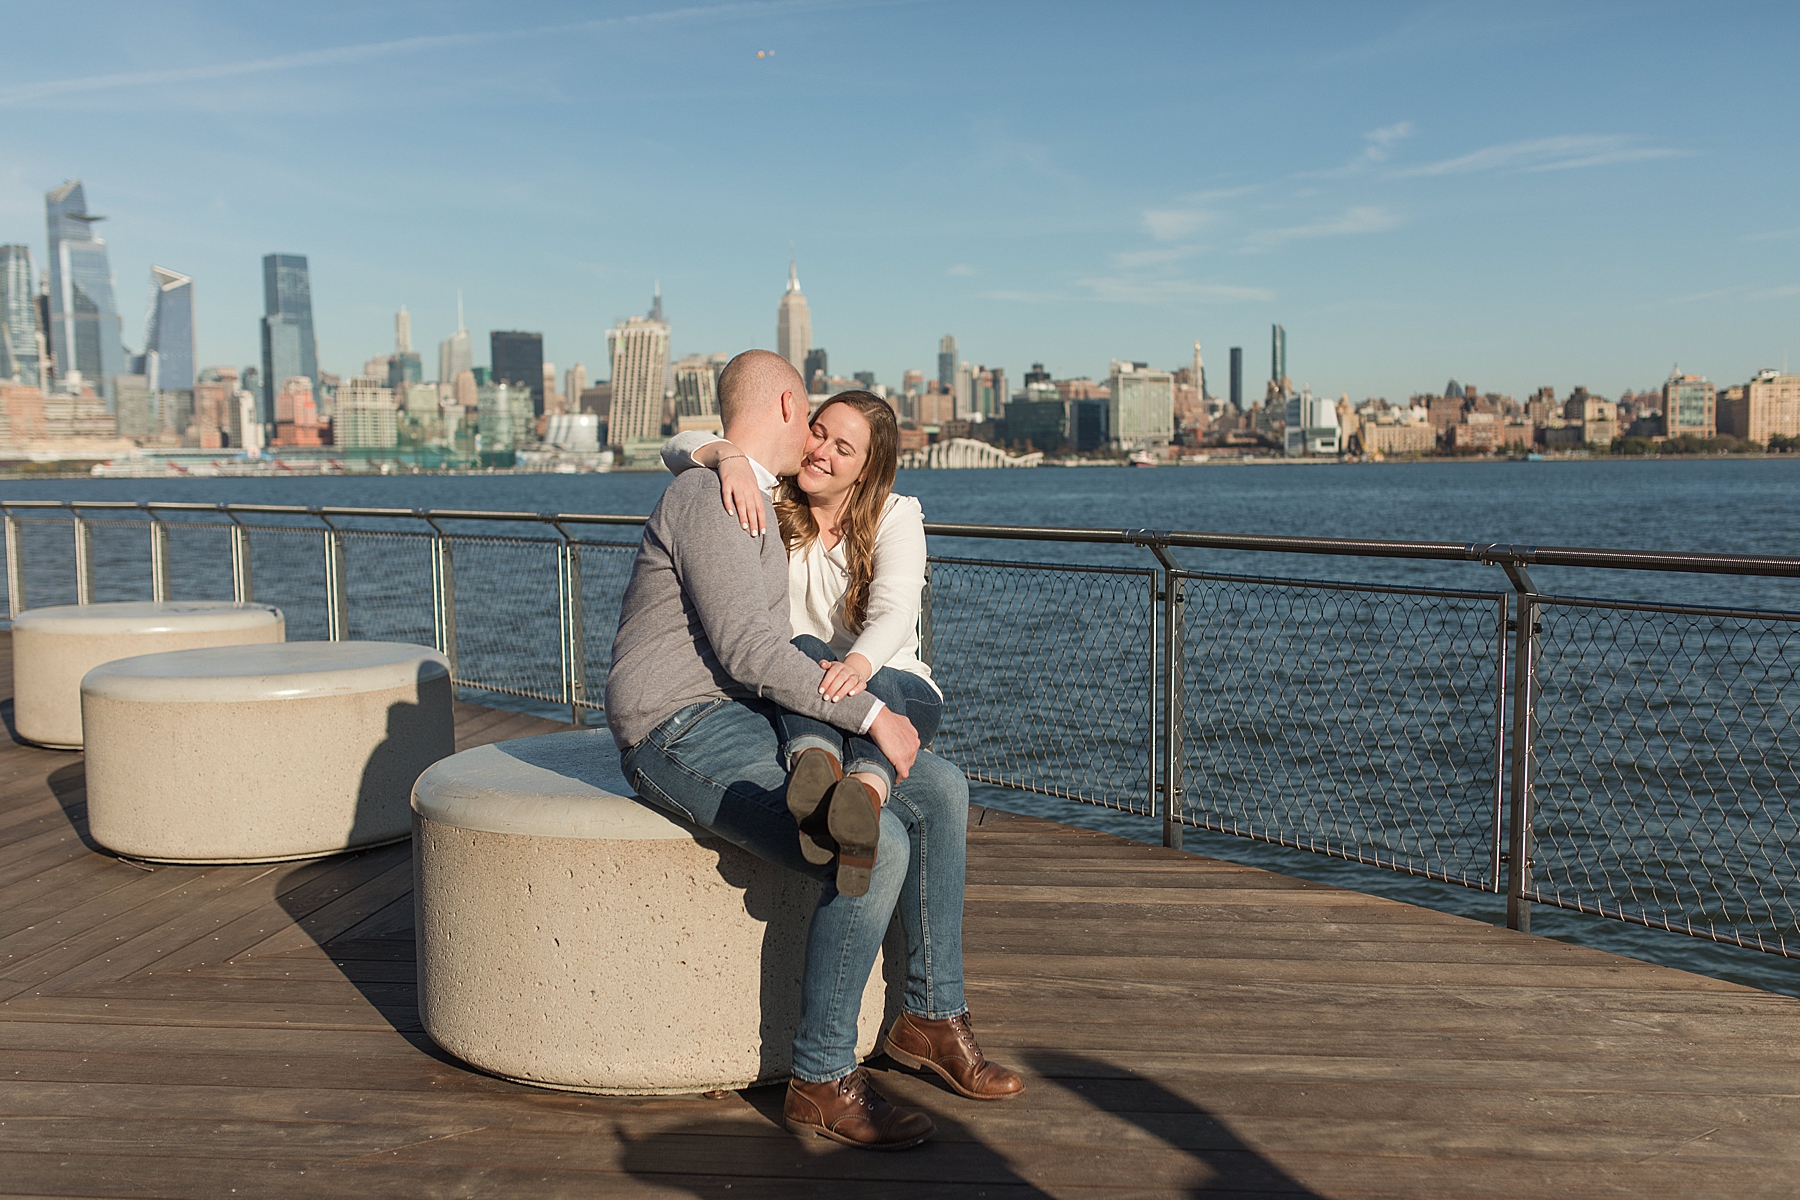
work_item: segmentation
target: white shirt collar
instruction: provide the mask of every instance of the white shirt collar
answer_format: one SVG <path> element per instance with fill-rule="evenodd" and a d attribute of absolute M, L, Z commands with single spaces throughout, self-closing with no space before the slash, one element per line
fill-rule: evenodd
<path fill-rule="evenodd" d="M 746 454 L 746 459 L 752 468 L 760 488 L 763 492 L 771 497 L 778 481 L 777 477 L 753 457 Z"/>

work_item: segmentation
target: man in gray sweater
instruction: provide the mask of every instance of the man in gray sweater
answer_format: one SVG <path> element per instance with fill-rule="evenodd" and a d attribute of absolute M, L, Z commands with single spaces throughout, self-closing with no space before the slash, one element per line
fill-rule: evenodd
<path fill-rule="evenodd" d="M 832 703 L 821 695 L 822 667 L 791 645 L 788 564 L 771 506 L 762 535 L 751 537 L 724 508 L 714 474 L 692 470 L 675 477 L 647 521 L 622 608 L 606 690 L 606 712 L 628 778 L 641 797 L 772 862 L 820 879 L 821 897 L 809 928 L 800 1020 L 783 1120 L 791 1130 L 859 1147 L 897 1149 L 920 1144 L 934 1129 L 925 1113 L 891 1106 L 874 1091 L 854 1055 L 861 997 L 892 916 L 898 909 L 908 944 L 904 1010 L 887 1036 L 888 1053 L 907 1065 L 928 1068 L 970 1099 L 1002 1099 L 1023 1091 L 1018 1075 L 984 1059 L 970 1029 L 964 1000 L 961 944 L 968 784 L 956 766 L 923 750 L 910 722 L 863 691 Z M 771 716 L 778 705 L 874 739 L 896 767 L 897 783 L 881 812 L 875 864 L 867 894 L 855 898 L 836 890 L 834 866 L 808 863 L 784 795 L 788 779 Z M 735 357 L 720 377 L 718 390 L 726 437 L 749 458 L 768 498 L 778 476 L 795 474 L 809 446 L 809 404 L 801 378 L 785 360 L 765 350 Z"/>

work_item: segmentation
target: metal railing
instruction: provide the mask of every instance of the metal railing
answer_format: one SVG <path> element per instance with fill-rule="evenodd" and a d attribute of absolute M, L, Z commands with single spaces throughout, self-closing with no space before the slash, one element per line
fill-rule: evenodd
<path fill-rule="evenodd" d="M 1138 548 L 1155 556 L 1140 566 L 933 556 L 922 610 L 922 650 L 951 700 L 936 747 L 978 781 L 1160 818 L 1164 844 L 1179 846 L 1186 827 L 1235 834 L 1506 895 L 1509 925 L 1528 930 L 1533 904 L 1551 905 L 1800 958 L 1800 613 L 1548 595 L 1529 576 L 1538 567 L 1800 578 L 1800 559 L 1768 556 L 927 523 L 932 537 Z M 578 725 L 596 712 L 636 540 L 608 540 L 607 529 L 642 525 L 643 516 L 239 505 L 4 502 L 8 608 L 130 599 L 252 598 L 281 606 L 294 639 L 382 638 L 431 644 L 449 656 L 457 686 L 564 707 Z M 1499 568 L 1505 587 L 1465 589 L 1227 573 L 1179 564 L 1173 551 L 1440 562 Z"/>

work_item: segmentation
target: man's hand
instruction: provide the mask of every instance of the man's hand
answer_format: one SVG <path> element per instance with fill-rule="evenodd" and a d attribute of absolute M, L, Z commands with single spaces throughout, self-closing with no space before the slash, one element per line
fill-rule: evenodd
<path fill-rule="evenodd" d="M 909 774 L 920 748 L 920 741 L 916 730 L 910 721 L 890 708 L 883 708 L 869 728 L 867 735 L 887 757 L 894 767 L 897 781 L 905 779 Z"/>

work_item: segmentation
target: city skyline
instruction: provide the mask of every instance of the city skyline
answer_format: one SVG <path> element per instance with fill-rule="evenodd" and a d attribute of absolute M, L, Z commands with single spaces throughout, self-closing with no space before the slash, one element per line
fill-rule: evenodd
<path fill-rule="evenodd" d="M 767 301 L 790 241 L 807 260 L 813 336 L 840 368 L 895 381 L 953 329 L 968 360 L 1098 376 L 1115 356 L 1175 365 L 1190 344 L 1257 347 L 1273 323 L 1295 334 L 1291 379 L 1321 393 L 1404 397 L 1454 373 L 1519 396 L 1548 382 L 1612 393 L 1653 383 L 1676 360 L 1721 380 L 1780 365 L 1800 316 L 1800 232 L 1785 201 L 1793 168 L 1771 157 L 1797 84 L 1776 72 L 1722 89 L 1667 89 L 1645 65 L 1675 53 L 1689 71 L 1735 78 L 1747 31 L 1776 55 L 1795 41 L 1800 18 L 1782 7 L 1712 11 L 1593 4 L 1480 12 L 1409 4 L 1264 11 L 1138 4 L 1109 14 L 996 6 L 958 14 L 956 47 L 937 36 L 942 6 L 757 5 L 534 10 L 531 20 L 325 6 L 294 22 L 204 3 L 169 23 L 123 9 L 96 35 L 28 9 L 10 27 L 35 53 L 1 88 L 0 240 L 41 248 L 42 193 L 77 177 L 104 199 L 113 278 L 139 279 L 152 263 L 173 263 L 196 282 L 200 362 L 257 362 L 254 260 L 293 248 L 311 261 L 323 369 L 348 377 L 386 345 L 393 311 L 406 304 L 423 345 L 461 328 L 543 330 L 547 359 L 601 362 L 604 334 L 658 277 L 667 285 L 675 355 L 769 345 Z M 397 191 L 350 186 L 318 145 L 349 144 L 371 110 L 384 112 Z M 869 180 L 861 187 L 797 187 L 765 131 L 799 127 Z M 506 180 L 491 188 L 466 147 L 503 135 L 514 148 Z M 1143 46 L 1203 46 L 1204 66 L 1144 72 Z M 538 83 L 521 87 L 506 64 L 520 52 L 536 56 Z M 1019 91 L 1047 69 L 1081 86 Z M 699 63 L 705 86 L 669 91 Z M 469 297 L 468 326 L 453 317 L 456 289 Z M 124 341 L 138 345 L 137 314 L 124 313 Z M 781 50 L 764 61 L 741 49 L 752 42 Z"/>

